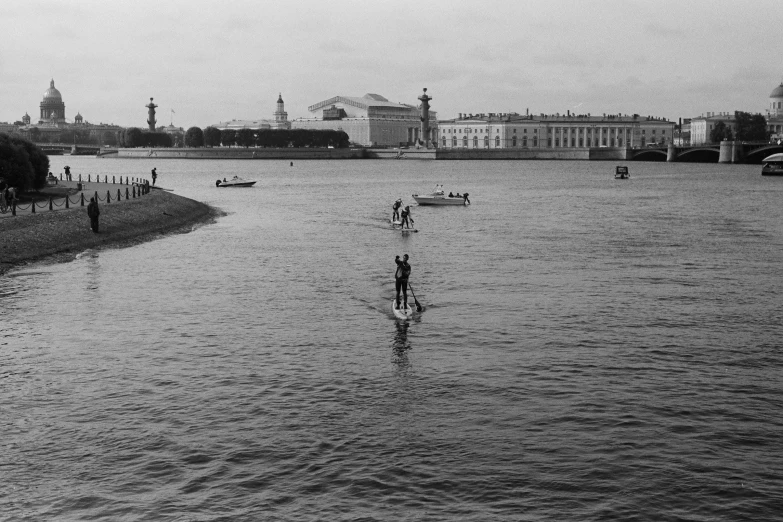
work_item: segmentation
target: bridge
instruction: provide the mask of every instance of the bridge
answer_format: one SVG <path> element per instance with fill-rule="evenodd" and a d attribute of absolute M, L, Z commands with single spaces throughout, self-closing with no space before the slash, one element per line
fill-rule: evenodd
<path fill-rule="evenodd" d="M 71 144 L 65 143 L 38 143 L 36 144 L 46 155 L 60 155 L 64 154 L 79 155 L 96 155 L 101 151 L 101 147 L 97 145 Z"/>
<path fill-rule="evenodd" d="M 783 153 L 783 145 L 766 142 L 752 142 L 724 141 L 719 144 L 706 144 L 690 146 L 660 146 L 629 150 L 627 158 L 636 161 L 700 162 L 707 163 L 735 163 L 760 164 L 765 157 L 777 153 Z"/>

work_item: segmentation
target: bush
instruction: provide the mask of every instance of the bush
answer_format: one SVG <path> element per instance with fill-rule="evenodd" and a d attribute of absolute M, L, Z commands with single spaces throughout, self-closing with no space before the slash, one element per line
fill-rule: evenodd
<path fill-rule="evenodd" d="M 15 135 L 0 133 L 0 175 L 9 185 L 26 190 L 43 188 L 46 184 L 46 179 L 49 169 L 49 159 L 38 146 L 27 140 Z"/>

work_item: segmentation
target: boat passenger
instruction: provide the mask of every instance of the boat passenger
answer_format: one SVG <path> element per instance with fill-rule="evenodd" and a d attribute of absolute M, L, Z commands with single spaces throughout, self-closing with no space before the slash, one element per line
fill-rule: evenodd
<path fill-rule="evenodd" d="M 470 202 L 468 198 L 469 194 L 466 192 L 463 196 L 464 200 L 466 204 L 470 204 Z"/>
<path fill-rule="evenodd" d="M 402 200 L 398 199 L 393 205 L 393 211 L 392 222 L 397 221 L 400 219 L 399 210 L 402 204 Z"/>
<path fill-rule="evenodd" d="M 448 196 L 449 197 L 454 197 L 453 193 L 451 191 Z"/>
<path fill-rule="evenodd" d="M 404 226 L 407 228 L 411 228 L 411 226 L 414 222 L 412 218 L 410 215 L 410 211 L 409 206 L 405 206 L 405 207 L 401 214 L 401 227 Z M 409 217 L 410 217 L 410 223 L 409 222 Z"/>

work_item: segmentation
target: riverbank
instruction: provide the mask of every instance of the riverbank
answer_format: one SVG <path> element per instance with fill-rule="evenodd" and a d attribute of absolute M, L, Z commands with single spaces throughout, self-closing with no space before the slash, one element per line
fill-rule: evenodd
<path fill-rule="evenodd" d="M 55 261 L 68 261 L 79 253 L 92 248 L 127 246 L 152 239 L 162 234 L 191 231 L 193 226 L 213 222 L 222 212 L 206 204 L 161 190 L 153 190 L 142 198 L 100 205 L 100 232 L 96 235 L 90 229 L 85 207 L 79 207 L 52 212 L 43 212 L 0 219 L 0 275 L 17 266 L 49 258 Z"/>

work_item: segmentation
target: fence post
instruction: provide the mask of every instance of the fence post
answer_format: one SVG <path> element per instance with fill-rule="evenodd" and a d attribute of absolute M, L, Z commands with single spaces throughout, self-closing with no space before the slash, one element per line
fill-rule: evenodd
<path fill-rule="evenodd" d="M 50 195 L 49 202 L 49 210 L 52 211 L 53 209 L 53 199 Z"/>
<path fill-rule="evenodd" d="M 116 182 L 116 176 L 113 175 L 113 184 L 117 183 Z"/>
<path fill-rule="evenodd" d="M 117 188 L 118 192 L 117 201 L 121 201 L 121 189 Z"/>
<path fill-rule="evenodd" d="M 105 183 L 108 183 L 108 175 L 105 175 Z"/>
<path fill-rule="evenodd" d="M 126 186 L 126 200 L 131 199 L 129 198 L 130 192 L 129 190 Z M 134 191 L 134 198 L 135 196 L 135 189 Z"/>
<path fill-rule="evenodd" d="M 91 182 L 91 176 L 92 175 L 88 174 L 88 182 Z"/>
<path fill-rule="evenodd" d="M 107 190 L 107 204 L 110 203 L 111 198 L 110 191 Z"/>
<path fill-rule="evenodd" d="M 31 204 L 32 213 L 35 214 L 35 201 L 33 200 L 32 199 Z"/>
<path fill-rule="evenodd" d="M 69 205 L 69 197 L 70 196 L 66 195 L 65 202 L 65 207 L 66 209 L 70 208 Z"/>
<path fill-rule="evenodd" d="M 83 181 L 82 180 L 82 176 L 83 175 L 79 174 L 79 182 Z"/>
<path fill-rule="evenodd" d="M 85 204 L 84 198 L 84 194 L 83 192 L 79 193 L 81 194 L 81 206 L 83 207 Z"/>
<path fill-rule="evenodd" d="M 12 200 L 12 215 L 15 216 L 16 216 L 16 199 Z"/>

